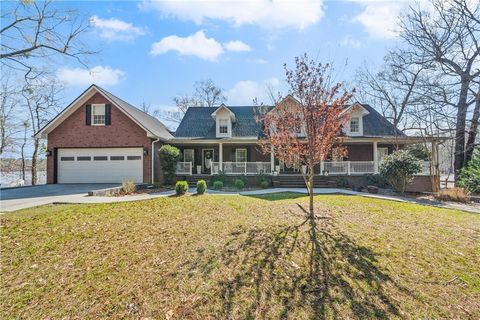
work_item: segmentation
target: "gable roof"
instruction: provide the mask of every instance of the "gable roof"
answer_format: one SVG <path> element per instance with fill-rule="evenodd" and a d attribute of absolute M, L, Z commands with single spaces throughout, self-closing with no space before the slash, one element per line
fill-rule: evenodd
<path fill-rule="evenodd" d="M 44 137 L 61 123 L 76 110 L 83 105 L 83 103 L 97 92 L 101 94 L 121 111 L 124 113 L 148 133 L 146 134 L 153 138 L 158 138 L 163 140 L 167 140 L 173 138 L 172 134 L 169 131 L 164 124 L 154 117 L 144 112 L 107 91 L 99 86 L 93 84 L 88 88 L 54 118 L 35 134 L 35 137 L 39 138 Z"/>
<path fill-rule="evenodd" d="M 174 135 L 177 139 L 223 139 L 216 137 L 216 124 L 211 115 L 218 107 L 189 107 Z M 261 107 L 253 106 L 229 106 L 228 109 L 235 114 L 236 122 L 232 124 L 232 138 L 237 137 L 242 138 L 248 137 L 257 138 L 262 136 L 262 124 L 256 121 L 256 117 L 259 113 Z M 355 103 L 365 109 L 363 120 L 363 137 L 382 137 L 405 136 L 405 134 L 396 128 L 386 119 L 372 107 L 366 104 Z M 267 107 L 270 111 L 274 107 Z"/>

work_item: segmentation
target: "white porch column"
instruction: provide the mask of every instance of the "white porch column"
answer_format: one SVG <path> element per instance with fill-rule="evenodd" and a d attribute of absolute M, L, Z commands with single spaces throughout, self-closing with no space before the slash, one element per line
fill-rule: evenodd
<path fill-rule="evenodd" d="M 219 143 L 219 170 L 222 171 L 223 171 L 223 143 Z"/>
<path fill-rule="evenodd" d="M 377 141 L 374 141 L 373 144 L 373 153 L 374 169 L 374 173 L 378 173 L 379 171 L 378 160 L 378 156 Z"/>
<path fill-rule="evenodd" d="M 272 145 L 271 147 L 270 160 L 271 168 L 271 172 L 272 174 L 275 170 L 274 153 L 274 149 Z"/>

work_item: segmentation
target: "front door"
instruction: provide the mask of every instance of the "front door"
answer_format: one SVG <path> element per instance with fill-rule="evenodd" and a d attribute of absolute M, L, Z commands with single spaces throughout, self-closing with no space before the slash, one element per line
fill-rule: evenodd
<path fill-rule="evenodd" d="M 202 173 L 207 174 L 211 174 L 212 171 L 212 167 L 214 159 L 214 149 L 202 149 Z"/>

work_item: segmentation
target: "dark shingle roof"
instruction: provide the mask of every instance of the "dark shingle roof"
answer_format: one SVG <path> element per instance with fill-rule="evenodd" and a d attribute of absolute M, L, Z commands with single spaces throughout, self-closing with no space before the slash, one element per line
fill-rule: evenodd
<path fill-rule="evenodd" d="M 216 139 L 216 132 L 215 121 L 211 115 L 218 107 L 190 107 L 187 111 L 175 133 L 175 138 L 208 139 Z M 232 137 L 258 137 L 262 134 L 261 123 L 256 122 L 256 117 L 259 113 L 258 107 L 246 106 L 238 106 L 232 107 L 228 106 L 226 107 L 235 114 L 236 122 L 232 124 Z M 362 104 L 365 109 L 369 111 L 369 114 L 363 117 L 364 121 L 363 127 L 364 131 L 364 137 L 371 137 L 392 136 L 399 135 L 404 136 L 404 134 L 393 126 L 390 122 L 369 105 Z"/>
<path fill-rule="evenodd" d="M 128 103 L 102 88 L 96 85 L 92 85 L 107 98 L 140 123 L 144 128 L 152 133 L 158 137 L 165 140 L 171 139 L 173 136 L 164 124 L 154 117 L 144 112 Z"/>
<path fill-rule="evenodd" d="M 393 126 L 390 122 L 372 107 L 366 104 L 360 104 L 370 113 L 363 117 L 363 129 L 364 137 L 372 137 L 395 136 L 405 136 L 405 134 L 398 129 Z"/>
<path fill-rule="evenodd" d="M 216 139 L 216 132 L 215 121 L 211 115 L 218 107 L 190 107 L 187 111 L 175 133 L 175 138 L 193 138 Z M 261 132 L 261 123 L 256 122 L 256 117 L 259 113 L 258 107 L 246 106 L 238 106 L 232 107 L 228 106 L 227 108 L 235 114 L 236 122 L 232 124 L 232 137 L 258 137 Z"/>

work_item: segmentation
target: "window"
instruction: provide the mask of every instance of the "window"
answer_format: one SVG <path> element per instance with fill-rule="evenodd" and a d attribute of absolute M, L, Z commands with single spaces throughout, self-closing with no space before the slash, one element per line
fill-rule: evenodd
<path fill-rule="evenodd" d="M 63 161 L 74 161 L 74 157 L 61 157 L 60 160 Z"/>
<path fill-rule="evenodd" d="M 220 119 L 219 122 L 219 133 L 223 134 L 227 134 L 228 132 L 228 120 L 226 119 Z"/>
<path fill-rule="evenodd" d="M 247 149 L 236 149 L 236 162 L 247 162 Z"/>
<path fill-rule="evenodd" d="M 353 133 L 359 133 L 360 131 L 360 119 L 357 117 L 352 117 L 350 121 L 350 132 Z"/>
<path fill-rule="evenodd" d="M 191 162 L 193 165 L 194 161 L 194 149 L 184 149 L 183 156 L 184 154 L 184 162 Z"/>
<path fill-rule="evenodd" d="M 104 161 L 108 160 L 108 157 L 106 156 L 94 156 L 93 159 L 95 161 Z"/>
<path fill-rule="evenodd" d="M 103 104 L 93 104 L 92 107 L 92 125 L 105 125 L 105 105 Z"/>
<path fill-rule="evenodd" d="M 89 156 L 77 156 L 77 161 L 90 161 L 91 159 L 91 157 Z"/>
<path fill-rule="evenodd" d="M 126 158 L 123 156 L 110 156 L 110 160 L 123 160 Z"/>
<path fill-rule="evenodd" d="M 127 156 L 127 160 L 141 160 L 141 156 Z"/>

